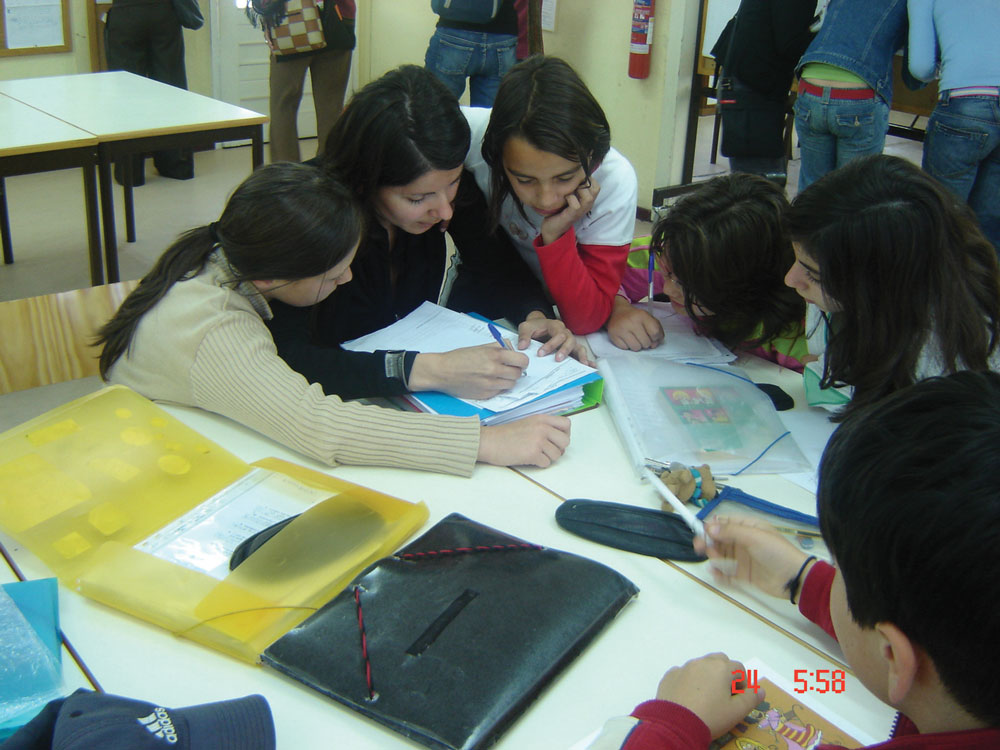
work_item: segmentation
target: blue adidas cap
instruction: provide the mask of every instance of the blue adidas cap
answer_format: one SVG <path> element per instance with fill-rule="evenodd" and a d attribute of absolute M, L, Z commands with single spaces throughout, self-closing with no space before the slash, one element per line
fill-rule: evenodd
<path fill-rule="evenodd" d="M 136 750 L 276 750 L 275 732 L 270 707 L 261 695 L 253 695 L 238 699 L 172 709 L 142 701 L 111 695 L 79 690 L 66 698 L 51 702 L 41 713 L 7 741 L 3 748 L 38 748 L 37 739 L 51 737 L 51 750 L 81 750 L 102 747 Z"/>

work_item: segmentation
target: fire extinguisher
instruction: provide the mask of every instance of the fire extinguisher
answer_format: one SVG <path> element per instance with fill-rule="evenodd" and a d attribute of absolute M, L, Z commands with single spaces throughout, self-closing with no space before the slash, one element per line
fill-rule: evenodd
<path fill-rule="evenodd" d="M 634 0 L 628 73 L 629 77 L 639 79 L 648 78 L 650 70 L 650 49 L 653 39 L 654 15 L 654 0 Z"/>

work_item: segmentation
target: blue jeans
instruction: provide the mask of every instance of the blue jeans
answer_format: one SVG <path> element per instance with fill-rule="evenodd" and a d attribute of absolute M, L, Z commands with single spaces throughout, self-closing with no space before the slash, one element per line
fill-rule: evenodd
<path fill-rule="evenodd" d="M 801 148 L 801 165 L 799 179 L 800 192 L 825 174 L 858 157 L 882 152 L 888 127 L 889 107 L 879 96 L 862 100 L 830 99 L 830 88 L 825 88 L 822 97 L 800 91 L 794 105 L 796 130 Z"/>
<path fill-rule="evenodd" d="M 923 151 L 923 168 L 962 199 L 966 200 L 978 217 L 982 230 L 994 246 L 1000 253 L 1000 100 L 994 96 L 951 97 L 944 91 L 929 121 Z"/>
<path fill-rule="evenodd" d="M 425 67 L 432 72 L 459 98 L 464 94 L 466 77 L 470 79 L 470 105 L 476 107 L 492 107 L 502 77 L 516 62 L 517 37 L 513 35 L 475 32 L 438 27 L 431 38 L 425 57 Z"/>

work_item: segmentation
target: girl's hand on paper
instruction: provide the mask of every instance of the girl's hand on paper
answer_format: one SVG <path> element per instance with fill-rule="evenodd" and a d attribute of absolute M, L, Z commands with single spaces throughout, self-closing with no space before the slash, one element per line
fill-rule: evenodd
<path fill-rule="evenodd" d="M 734 581 L 747 582 L 764 592 L 773 596 L 788 598 L 789 594 L 785 584 L 795 577 L 808 556 L 767 524 L 749 519 L 721 517 L 705 521 L 706 533 L 714 544 L 706 550 L 703 538 L 696 538 L 694 546 L 697 551 L 708 556 L 711 561 L 721 560 L 732 561 L 723 566 L 711 568 L 716 581 L 728 584 Z"/>
<path fill-rule="evenodd" d="M 658 347 L 664 341 L 664 331 L 660 322 L 652 315 L 644 310 L 632 306 L 625 298 L 615 295 L 612 312 L 606 326 L 610 340 L 617 348 L 636 351 Z"/>
<path fill-rule="evenodd" d="M 754 708 L 765 696 L 765 691 L 760 689 L 756 692 L 739 683 L 735 687 L 744 689 L 741 693 L 733 694 L 734 671 L 745 672 L 744 665 L 722 653 L 714 653 L 689 661 L 682 666 L 669 670 L 660 681 L 656 697 L 683 706 L 698 716 L 708 727 L 714 740 L 730 730 Z"/>
<path fill-rule="evenodd" d="M 432 390 L 440 391 L 459 398 L 487 399 L 509 390 L 518 382 L 529 363 L 528 357 L 523 353 L 504 348 L 495 343 L 458 349 L 443 353 L 422 353 L 417 356 L 408 380 L 409 389 L 414 392 Z"/>
<path fill-rule="evenodd" d="M 587 214 L 593 206 L 600 191 L 600 185 L 592 174 L 589 180 L 584 180 L 576 190 L 566 196 L 567 205 L 560 211 L 543 219 L 541 228 L 542 245 L 550 245 L 566 233 L 575 222 Z"/>
<path fill-rule="evenodd" d="M 545 356 L 555 351 L 555 361 L 563 361 L 567 356 L 571 356 L 584 364 L 593 367 L 594 363 L 590 360 L 588 352 L 582 341 L 578 341 L 562 321 L 545 317 L 539 310 L 529 314 L 525 320 L 518 326 L 518 349 L 522 350 L 528 347 L 532 339 L 545 343 L 538 351 L 538 356 Z"/>
<path fill-rule="evenodd" d="M 537 415 L 500 425 L 482 426 L 481 432 L 478 461 L 499 466 L 529 465 L 544 468 L 549 466 L 564 453 L 570 441 L 570 421 L 567 417 L 552 415 Z"/>

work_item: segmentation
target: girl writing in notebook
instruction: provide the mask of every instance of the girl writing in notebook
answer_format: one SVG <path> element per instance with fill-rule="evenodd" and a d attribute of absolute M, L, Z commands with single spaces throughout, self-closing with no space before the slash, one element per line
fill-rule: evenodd
<path fill-rule="evenodd" d="M 542 416 L 494 427 L 481 427 L 478 419 L 405 412 L 341 401 L 293 370 L 279 357 L 265 323 L 275 302 L 298 307 L 315 304 L 352 280 L 352 266 L 365 218 L 348 190 L 313 166 L 278 162 L 257 170 L 234 192 L 217 222 L 190 230 L 179 238 L 163 255 L 100 332 L 100 369 L 103 379 L 128 386 L 149 398 L 194 406 L 226 416 L 325 464 L 364 464 L 402 467 L 469 475 L 476 460 L 500 465 L 527 464 L 546 466 L 561 455 L 569 441 L 569 421 L 565 417 Z"/>
<path fill-rule="evenodd" d="M 430 300 L 460 311 L 479 313 L 492 319 L 503 317 L 518 325 L 518 348 L 524 349 L 533 337 L 545 342 L 540 353 L 562 359 L 580 348 L 562 321 L 553 319 L 551 306 L 541 287 L 504 236 L 491 236 L 486 229 L 485 202 L 471 177 L 463 174 L 462 164 L 469 147 L 469 128 L 454 96 L 430 71 L 410 65 L 390 71 L 355 94 L 331 131 L 320 166 L 350 188 L 361 205 L 366 222 L 351 284 L 333 293 L 313 311 L 276 304 L 270 328 L 282 357 L 310 380 L 345 398 L 397 395 L 409 391 L 438 390 L 460 397 L 487 398 L 511 388 L 529 362 L 525 354 L 493 345 L 460 349 L 445 353 L 382 352 L 375 356 L 341 350 L 340 343 L 385 327 Z M 444 230 L 453 238 L 457 255 L 449 259 Z"/>
<path fill-rule="evenodd" d="M 534 56 L 514 66 L 503 78 L 492 109 L 472 108 L 463 109 L 472 130 L 472 147 L 464 162 L 489 200 L 491 224 L 507 235 L 537 277 L 542 280 L 563 321 L 576 335 L 598 331 L 607 321 L 626 266 L 626 258 L 633 235 L 637 200 L 637 180 L 631 164 L 610 145 L 610 128 L 603 110 L 576 72 L 558 57 Z"/>
<path fill-rule="evenodd" d="M 841 407 L 840 418 L 901 388 L 926 378 L 963 370 L 1000 370 L 1000 273 L 995 250 L 980 231 L 971 210 L 916 165 L 895 157 L 879 155 L 858 159 L 818 180 L 795 199 L 786 219 L 796 258 L 785 279 L 808 304 L 807 325 L 809 351 L 822 359 L 807 365 L 805 385 L 810 403 Z"/>
<path fill-rule="evenodd" d="M 782 222 L 789 205 L 782 190 L 770 181 L 752 174 L 736 173 L 715 178 L 679 199 L 654 226 L 649 250 L 659 271 L 653 274 L 653 290 L 667 297 L 677 311 L 690 317 L 698 333 L 717 339 L 730 349 L 747 351 L 801 372 L 808 351 L 804 331 L 805 302 L 784 283 L 784 275 L 794 258 L 791 242 Z M 648 312 L 629 303 L 649 295 L 647 264 L 644 257 L 640 268 L 628 268 L 607 329 L 615 345 L 635 350 L 656 346 L 663 335 L 658 321 Z"/>

